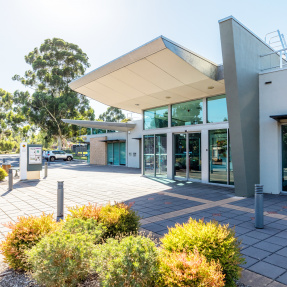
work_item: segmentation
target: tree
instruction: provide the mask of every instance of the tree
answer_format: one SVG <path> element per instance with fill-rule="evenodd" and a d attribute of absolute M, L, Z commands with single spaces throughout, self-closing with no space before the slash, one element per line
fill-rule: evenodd
<path fill-rule="evenodd" d="M 61 149 L 63 139 L 78 135 L 78 128 L 67 124 L 61 121 L 66 118 L 71 119 L 83 119 L 94 120 L 94 111 L 90 106 L 87 98 L 71 90 L 68 85 L 73 80 L 83 75 L 86 69 L 89 65 L 87 55 L 76 45 L 57 38 L 52 39 L 46 39 L 40 48 L 36 48 L 25 57 L 26 63 L 30 65 L 32 69 L 25 72 L 24 76 L 15 75 L 13 79 L 21 82 L 22 84 L 35 90 L 32 95 L 27 92 L 16 91 L 14 94 L 14 101 L 21 107 L 22 113 L 26 115 L 30 123 L 40 128 L 42 133 L 47 135 L 47 142 L 53 137 L 58 140 L 58 148 Z"/>
<path fill-rule="evenodd" d="M 101 121 L 110 122 L 117 122 L 124 121 L 126 118 L 121 109 L 113 107 L 108 107 L 106 112 L 105 112 L 99 116 L 99 120 Z"/>

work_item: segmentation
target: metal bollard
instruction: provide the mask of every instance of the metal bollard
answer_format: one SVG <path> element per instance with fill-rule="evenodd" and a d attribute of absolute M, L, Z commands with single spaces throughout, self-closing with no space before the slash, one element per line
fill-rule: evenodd
<path fill-rule="evenodd" d="M 13 190 L 13 170 L 11 169 L 9 169 L 8 176 L 8 190 L 11 191 Z"/>
<path fill-rule="evenodd" d="M 3 164 L 7 163 L 6 162 L 6 159 L 4 157 L 3 159 Z"/>
<path fill-rule="evenodd" d="M 49 163 L 45 162 L 44 175 L 45 178 L 47 178 L 48 172 L 48 164 Z"/>
<path fill-rule="evenodd" d="M 264 218 L 263 211 L 264 213 L 263 196 L 263 185 L 257 184 L 255 184 L 255 228 L 258 228 L 263 229 L 264 227 Z"/>
<path fill-rule="evenodd" d="M 58 181 L 57 198 L 57 221 L 64 218 L 64 181 Z"/>

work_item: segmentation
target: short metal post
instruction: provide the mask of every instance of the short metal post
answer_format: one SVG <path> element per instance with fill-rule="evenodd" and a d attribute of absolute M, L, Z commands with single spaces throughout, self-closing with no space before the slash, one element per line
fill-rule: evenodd
<path fill-rule="evenodd" d="M 45 178 L 47 178 L 48 172 L 48 164 L 49 163 L 45 162 L 44 175 Z"/>
<path fill-rule="evenodd" d="M 257 184 L 255 184 L 255 228 L 259 228 L 260 229 L 264 228 L 264 218 L 263 211 L 264 213 L 263 196 L 263 185 Z"/>
<path fill-rule="evenodd" d="M 8 190 L 11 191 L 13 190 L 13 170 L 11 169 L 9 169 L 8 176 Z"/>
<path fill-rule="evenodd" d="M 6 159 L 4 157 L 3 159 L 3 164 L 7 163 L 6 162 Z"/>
<path fill-rule="evenodd" d="M 64 218 L 64 181 L 58 181 L 57 196 L 57 221 L 58 221 Z"/>

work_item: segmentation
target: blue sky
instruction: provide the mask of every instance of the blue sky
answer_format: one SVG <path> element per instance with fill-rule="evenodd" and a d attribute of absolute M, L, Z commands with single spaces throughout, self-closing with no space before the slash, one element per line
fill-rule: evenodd
<path fill-rule="evenodd" d="M 20 83 L 14 82 L 10 78 L 15 74 L 22 75 L 29 67 L 23 57 L 48 38 L 58 37 L 78 45 L 87 53 L 91 66 L 88 72 L 157 37 L 162 35 L 217 63 L 222 63 L 218 20 L 232 15 L 259 36 L 264 39 L 266 33 L 279 29 L 287 36 L 287 23 L 286 18 L 287 4 L 286 0 L 269 1 L 265 0 L 242 0 L 238 1 L 230 0 L 204 0 L 198 1 L 188 0 L 95 0 L 0 0 L 1 21 L 0 30 L 0 88 L 13 92 L 18 89 L 23 90 L 24 88 Z M 103 105 L 92 100 L 92 105 L 97 116 L 107 108 Z"/>

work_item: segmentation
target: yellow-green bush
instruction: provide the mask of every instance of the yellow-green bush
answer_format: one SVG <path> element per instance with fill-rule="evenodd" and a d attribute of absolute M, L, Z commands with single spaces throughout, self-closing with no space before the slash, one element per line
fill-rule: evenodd
<path fill-rule="evenodd" d="M 148 238 L 140 236 L 130 236 L 123 238 L 119 241 L 110 237 L 104 245 L 97 245 L 93 253 L 92 267 L 99 275 L 101 286 L 106 287 L 147 287 L 145 286 L 151 287 L 156 286 L 156 280 L 158 279 L 159 271 L 158 251 L 154 242 Z"/>
<path fill-rule="evenodd" d="M 98 222 L 103 224 L 107 228 L 106 233 L 106 237 L 113 237 L 121 234 L 125 234 L 137 232 L 139 228 L 140 224 L 140 218 L 135 211 L 131 209 L 131 207 L 123 203 L 117 203 L 113 205 L 109 204 L 104 206 L 100 206 L 95 204 L 91 204 L 79 207 L 77 206 L 69 209 L 70 214 L 68 215 L 67 220 L 68 221 L 72 218 L 79 218 L 84 219 L 93 218 Z"/>
<path fill-rule="evenodd" d="M 222 267 L 223 273 L 225 276 L 226 286 L 235 286 L 234 279 L 238 279 L 240 276 L 241 269 L 239 265 L 243 263 L 244 260 L 240 252 L 240 242 L 235 236 L 234 230 L 229 228 L 228 225 L 221 225 L 216 221 L 206 223 L 202 220 L 197 221 L 192 219 L 190 219 L 188 223 L 181 225 L 177 224 L 174 228 L 170 228 L 168 233 L 161 239 L 164 249 L 170 252 L 192 252 L 196 248 L 200 254 L 204 255 L 210 263 L 212 260 L 219 261 Z"/>
<path fill-rule="evenodd" d="M 220 264 L 212 260 L 209 263 L 205 257 L 205 256 L 199 254 L 199 252 L 195 249 L 193 253 L 179 252 L 168 252 L 165 250 L 161 252 L 160 257 L 160 271 L 161 275 L 159 278 L 159 282 L 158 286 L 167 287 L 199 287 L 197 286 L 206 287 L 221 287 L 225 286 L 224 277 L 221 268 Z"/>
<path fill-rule="evenodd" d="M 32 276 L 38 283 L 47 287 L 70 287 L 75 286 L 89 275 L 90 271 L 90 259 L 94 246 L 95 237 L 88 233 L 71 233 L 64 229 L 62 229 L 46 236 L 36 245 L 33 248 L 26 252 L 28 258 L 28 262 L 31 264 Z M 97 233 L 98 237 L 100 238 L 103 231 L 100 226 L 97 226 L 92 233 Z"/>
<path fill-rule="evenodd" d="M 2 168 L 0 166 L 0 181 L 3 181 L 4 180 L 6 176 L 8 176 L 7 172 Z"/>
<path fill-rule="evenodd" d="M 0 249 L 2 254 L 3 254 L 5 262 L 8 263 L 9 267 L 18 270 L 29 270 L 30 266 L 27 262 L 27 257 L 25 251 L 31 248 L 37 243 L 46 235 L 51 232 L 57 229 L 59 226 L 54 219 L 52 215 L 43 215 L 39 217 L 32 216 L 24 217 L 19 217 L 17 223 L 10 223 L 6 226 L 11 229 L 11 232 L 6 235 L 5 240 L 1 242 Z"/>

